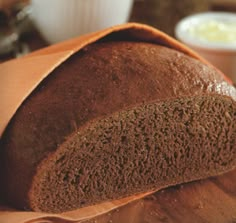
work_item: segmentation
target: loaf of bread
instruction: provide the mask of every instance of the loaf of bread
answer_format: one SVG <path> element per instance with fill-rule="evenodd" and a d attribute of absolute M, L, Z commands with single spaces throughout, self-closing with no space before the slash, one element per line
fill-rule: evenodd
<path fill-rule="evenodd" d="M 52 72 L 30 95 L 19 108 L 7 127 L 2 137 L 0 155 L 1 195 L 7 203 L 17 208 L 48 212 L 62 212 L 106 201 L 182 183 L 217 175 L 233 169 L 236 165 L 236 89 L 228 83 L 217 70 L 179 51 L 153 43 L 138 41 L 107 39 L 87 46 L 72 56 Z"/>

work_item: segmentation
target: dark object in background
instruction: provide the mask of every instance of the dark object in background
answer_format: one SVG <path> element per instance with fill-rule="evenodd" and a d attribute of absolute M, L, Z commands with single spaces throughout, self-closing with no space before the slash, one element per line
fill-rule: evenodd
<path fill-rule="evenodd" d="M 191 14 L 209 10 L 210 0 L 184 0 L 180 1 L 172 0 L 136 0 L 134 5 L 133 12 L 131 16 L 131 21 L 143 23 L 148 24 L 157 28 L 167 33 L 172 36 L 174 36 L 174 30 L 175 26 L 180 19 Z"/>
<path fill-rule="evenodd" d="M 19 37 L 12 26 L 10 21 L 9 16 L 5 11 L 1 10 L 0 13 L 0 58 L 4 58 L 5 59 L 13 57 L 16 53 L 17 45 Z"/>
<path fill-rule="evenodd" d="M 221 11 L 232 12 L 236 12 L 236 1 L 234 0 L 213 0 L 211 4 L 211 5 L 210 9 L 214 11 Z"/>
<path fill-rule="evenodd" d="M 0 11 L 0 27 L 4 27 L 7 26 L 8 23 L 8 19 L 6 13 L 4 11 Z"/>
<path fill-rule="evenodd" d="M 0 11 L 0 59 L 16 57 L 18 57 L 28 53 L 29 52 L 29 48 L 26 43 L 22 40 L 22 36 L 26 33 L 30 32 L 32 29 L 31 23 L 29 19 L 29 7 L 26 7 L 23 5 L 20 6 L 16 5 L 7 13 L 6 11 Z"/>

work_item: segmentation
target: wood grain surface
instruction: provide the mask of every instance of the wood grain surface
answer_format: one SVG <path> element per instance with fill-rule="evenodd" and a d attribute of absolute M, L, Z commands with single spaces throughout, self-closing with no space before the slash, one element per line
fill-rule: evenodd
<path fill-rule="evenodd" d="M 236 169 L 221 176 L 193 182 L 173 187 L 160 191 L 134 202 L 88 221 L 84 221 L 87 223 L 152 223 L 227 223 L 236 223 Z"/>

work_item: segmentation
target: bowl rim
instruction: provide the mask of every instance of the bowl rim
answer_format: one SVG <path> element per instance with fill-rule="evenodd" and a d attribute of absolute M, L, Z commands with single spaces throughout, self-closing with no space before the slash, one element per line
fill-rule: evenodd
<path fill-rule="evenodd" d="M 200 40 L 198 37 L 191 36 L 187 30 L 187 28 L 191 25 L 195 25 L 205 20 L 212 19 L 220 20 L 235 21 L 236 24 L 236 15 L 235 13 L 225 12 L 218 12 L 214 11 L 216 12 L 206 12 L 196 13 L 183 18 L 176 24 L 175 29 L 175 35 L 177 39 L 186 44 L 195 47 L 207 50 L 216 51 L 222 51 L 235 52 L 236 50 L 236 42 L 234 43 L 212 42 Z"/>

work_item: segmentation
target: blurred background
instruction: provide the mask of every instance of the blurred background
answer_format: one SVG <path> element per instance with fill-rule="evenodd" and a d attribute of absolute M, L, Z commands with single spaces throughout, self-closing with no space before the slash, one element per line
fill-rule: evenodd
<path fill-rule="evenodd" d="M 78 13 L 69 8 L 67 15 L 60 14 L 60 18 L 56 17 L 55 16 L 53 21 L 49 15 L 51 11 L 44 11 L 47 9 L 41 8 L 44 6 L 37 6 L 38 11 L 32 11 L 32 6 L 30 0 L 0 0 L 0 62 L 3 62 L 9 59 L 21 56 L 35 50 L 39 49 L 55 42 L 63 41 L 59 39 L 55 40 L 47 37 L 47 30 L 46 35 L 43 31 L 45 24 L 49 24 L 51 19 L 54 25 L 59 24 L 59 28 L 57 28 L 57 37 L 62 37 L 63 33 L 58 31 L 59 29 L 69 33 L 66 29 L 73 23 L 69 20 L 64 24 L 61 18 L 69 19 L 68 15 L 78 15 Z M 236 0 L 183 0 L 179 1 L 173 0 L 130 0 L 129 4 L 125 3 L 119 11 L 124 13 L 118 16 L 122 17 L 116 21 L 115 18 L 121 6 L 120 1 L 104 0 L 115 3 L 119 2 L 119 5 L 107 6 L 106 8 L 107 12 L 101 12 L 99 13 L 105 17 L 102 23 L 104 27 L 118 23 L 131 22 L 139 22 L 153 26 L 161 30 L 174 37 L 174 30 L 177 23 L 183 18 L 194 13 L 210 11 L 223 11 L 236 13 Z M 94 21 L 90 20 L 90 23 L 85 15 L 79 19 L 84 21 L 84 27 L 88 28 Z M 104 7 L 94 4 L 97 1 L 103 2 L 101 0 L 93 0 L 93 13 L 97 8 L 101 8 L 98 10 L 105 10 Z M 103 28 L 103 26 L 94 25 L 89 31 L 95 31 L 97 29 Z M 34 0 L 31 2 L 42 2 L 46 0 Z M 46 8 L 52 8 L 55 13 L 56 10 L 52 4 L 51 6 Z M 98 13 L 96 16 L 96 24 L 98 24 Z M 44 24 L 40 26 L 40 22 L 44 19 Z M 82 33 L 78 33 L 77 36 L 86 32 L 85 28 Z M 91 12 L 86 13 L 91 17 Z M 36 20 L 32 19 L 37 14 Z M 67 5 L 71 0 L 67 1 Z M 49 3 L 53 1 L 45 1 Z M 114 16 L 114 20 L 110 19 Z M 49 26 L 48 30 L 52 30 Z"/>

